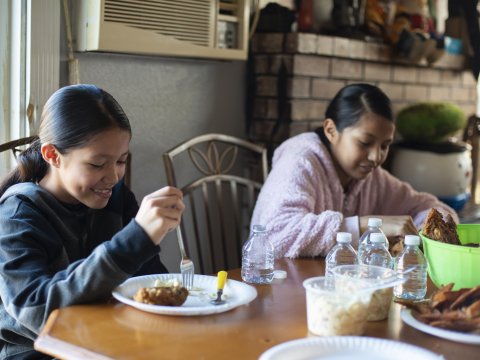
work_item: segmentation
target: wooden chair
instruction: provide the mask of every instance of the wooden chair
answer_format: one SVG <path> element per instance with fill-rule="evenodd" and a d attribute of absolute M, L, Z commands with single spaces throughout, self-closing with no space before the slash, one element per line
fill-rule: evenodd
<path fill-rule="evenodd" d="M 16 161 L 17 155 L 31 144 L 37 137 L 35 136 L 30 136 L 14 140 L 1 144 L 0 145 L 0 153 L 2 157 L 1 160 L 0 173 L 3 177 L 5 170 L 5 173 L 9 171 L 14 165 L 14 161 L 6 154 L 2 154 L 2 153 L 10 151 Z"/>
<path fill-rule="evenodd" d="M 28 137 L 22 138 L 15 140 L 10 141 L 6 143 L 0 145 L 0 153 L 6 151 L 10 150 L 15 158 L 17 157 L 17 154 L 24 150 L 26 146 L 33 142 L 37 137 L 35 136 L 30 136 Z"/>
<path fill-rule="evenodd" d="M 208 274 L 239 267 L 241 263 L 241 250 L 243 243 L 248 238 L 250 220 L 258 193 L 267 176 L 267 150 L 263 147 L 235 137 L 221 134 L 204 134 L 186 141 L 166 152 L 163 156 L 168 185 L 180 188 L 184 195 L 185 209 L 182 220 L 181 229 L 188 255 L 195 263 L 197 273 Z"/>

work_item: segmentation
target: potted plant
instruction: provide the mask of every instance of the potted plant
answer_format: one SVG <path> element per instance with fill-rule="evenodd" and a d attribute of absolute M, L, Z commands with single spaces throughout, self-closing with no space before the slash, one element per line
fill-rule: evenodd
<path fill-rule="evenodd" d="M 391 163 L 391 172 L 400 179 L 409 182 L 417 191 L 425 191 L 433 194 L 459 212 L 469 199 L 472 173 L 471 146 L 457 139 L 456 135 L 466 127 L 467 120 L 461 109 L 454 104 L 443 102 L 418 102 L 404 108 L 397 114 L 397 130 L 402 139 L 394 146 Z"/>

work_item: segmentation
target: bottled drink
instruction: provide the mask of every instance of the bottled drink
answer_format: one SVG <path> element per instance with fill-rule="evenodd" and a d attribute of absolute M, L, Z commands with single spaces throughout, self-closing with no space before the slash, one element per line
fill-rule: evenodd
<path fill-rule="evenodd" d="M 366 245 L 365 249 L 358 259 L 360 264 L 372 265 L 379 266 L 387 268 L 392 268 L 393 266 L 392 258 L 385 244 L 385 234 L 376 232 L 370 234 L 370 243 Z"/>
<path fill-rule="evenodd" d="M 404 283 L 394 287 L 394 295 L 399 298 L 405 299 L 416 300 L 423 299 L 426 293 L 427 271 L 427 261 L 421 250 L 419 249 L 420 239 L 418 235 L 406 235 L 404 241 L 404 249 L 396 258 L 394 264 L 394 268 L 398 276 L 409 279 Z M 413 267 L 415 268 L 405 275 L 405 271 Z"/>
<path fill-rule="evenodd" d="M 359 240 L 358 253 L 358 258 L 362 257 L 362 254 L 368 244 L 370 244 L 370 235 L 374 233 L 381 233 L 384 237 L 384 242 L 386 247 L 388 248 L 388 240 L 384 234 L 381 228 L 382 224 L 382 219 L 380 218 L 369 218 L 368 221 L 368 227 L 366 231 L 362 234 Z"/>
<path fill-rule="evenodd" d="M 254 225 L 250 236 L 248 240 L 244 245 L 242 251 L 242 264 L 241 275 L 243 280 L 250 283 L 261 284 L 269 284 L 273 280 L 274 272 L 274 249 L 272 244 L 267 235 L 265 226 L 261 225 Z"/>
<path fill-rule="evenodd" d="M 351 244 L 352 238 L 352 234 L 345 232 L 339 232 L 336 236 L 336 240 L 337 244 L 330 250 L 326 257 L 326 262 L 325 277 L 333 277 L 332 270 L 335 266 L 340 265 L 348 265 L 357 264 L 357 254 Z"/>
<path fill-rule="evenodd" d="M 385 246 L 385 234 L 378 232 L 374 232 L 370 234 L 370 243 L 366 245 L 365 249 L 359 258 L 359 263 L 367 265 L 377 266 L 389 269 L 393 268 L 393 262 L 387 246 Z M 379 289 L 374 292 L 368 309 L 367 320 L 372 321 L 382 320 L 388 317 L 388 313 L 390 308 L 393 292 L 391 288 L 386 288 L 382 289 Z"/>

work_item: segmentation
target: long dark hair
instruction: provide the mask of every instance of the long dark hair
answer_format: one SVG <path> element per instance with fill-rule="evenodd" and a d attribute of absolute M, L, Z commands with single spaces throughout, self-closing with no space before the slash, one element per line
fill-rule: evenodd
<path fill-rule="evenodd" d="M 43 109 L 38 138 L 24 151 L 17 155 L 17 166 L 0 182 L 0 196 L 12 185 L 22 182 L 38 182 L 44 177 L 48 170 L 48 163 L 44 161 L 40 151 L 42 143 L 52 143 L 61 154 L 65 154 L 74 149 L 82 148 L 93 136 L 112 128 L 119 128 L 132 134 L 128 118 L 119 104 L 110 94 L 94 85 L 82 84 L 64 87 L 56 91 L 48 100 Z"/>
<path fill-rule="evenodd" d="M 394 118 L 391 106 L 391 101 L 385 93 L 377 87 L 373 85 L 364 83 L 359 83 L 346 86 L 339 91 L 332 100 L 326 109 L 325 118 L 329 118 L 333 120 L 339 132 L 348 127 L 352 126 L 360 120 L 361 116 L 367 113 L 373 113 L 393 122 Z"/>

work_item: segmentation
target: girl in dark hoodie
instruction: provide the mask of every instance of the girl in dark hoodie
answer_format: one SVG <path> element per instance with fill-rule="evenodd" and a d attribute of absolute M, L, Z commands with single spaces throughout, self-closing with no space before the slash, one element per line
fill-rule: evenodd
<path fill-rule="evenodd" d="M 170 187 L 162 188 L 145 197 L 139 207 L 132 192 L 123 183 L 131 133 L 129 121 L 121 107 L 110 94 L 93 85 L 74 85 L 60 89 L 51 96 L 44 108 L 38 139 L 18 157 L 18 165 L 0 184 L 0 359 L 43 359 L 47 356 L 34 351 L 33 343 L 51 312 L 56 308 L 107 299 L 115 287 L 133 275 L 168 272 L 159 259 L 159 244 L 168 232 L 178 226 L 184 206 L 180 190 Z"/>

